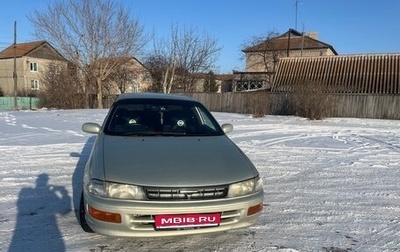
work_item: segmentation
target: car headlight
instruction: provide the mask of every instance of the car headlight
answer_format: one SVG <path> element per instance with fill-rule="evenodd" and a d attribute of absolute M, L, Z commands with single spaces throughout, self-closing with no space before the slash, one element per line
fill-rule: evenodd
<path fill-rule="evenodd" d="M 122 184 L 115 183 L 102 181 L 100 180 L 92 179 L 89 183 L 87 187 L 88 191 L 93 194 L 102 197 L 120 199 L 143 200 L 145 199 L 145 195 L 142 187 L 134 185 Z"/>
<path fill-rule="evenodd" d="M 141 200 L 145 199 L 145 195 L 142 188 L 138 186 L 132 185 L 123 184 L 111 183 L 107 183 L 107 187 L 108 195 L 111 198 L 124 199 Z"/>
<path fill-rule="evenodd" d="M 93 179 L 89 181 L 86 187 L 89 193 L 90 193 L 97 196 L 106 197 L 107 195 L 105 188 L 105 182 L 100 180 L 94 179 Z"/>
<path fill-rule="evenodd" d="M 260 190 L 262 190 L 262 179 L 258 177 L 256 177 L 256 178 L 237 183 L 231 184 L 229 187 L 229 189 L 227 197 L 235 197 L 247 195 L 252 194 Z"/>

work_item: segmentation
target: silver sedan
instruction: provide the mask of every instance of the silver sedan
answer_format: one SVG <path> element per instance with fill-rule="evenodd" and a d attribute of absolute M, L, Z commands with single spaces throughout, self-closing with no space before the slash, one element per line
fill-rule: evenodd
<path fill-rule="evenodd" d="M 225 135 L 234 129 L 231 124 L 219 125 L 208 110 L 200 103 L 186 96 L 159 94 L 123 94 L 115 101 L 102 126 L 94 123 L 85 123 L 82 127 L 84 132 L 98 134 L 85 169 L 80 211 L 80 223 L 84 231 L 98 233 L 109 236 L 128 237 L 143 237 L 170 236 L 218 232 L 247 227 L 255 223 L 263 208 L 263 198 L 262 181 L 256 168 L 245 154 Z"/>

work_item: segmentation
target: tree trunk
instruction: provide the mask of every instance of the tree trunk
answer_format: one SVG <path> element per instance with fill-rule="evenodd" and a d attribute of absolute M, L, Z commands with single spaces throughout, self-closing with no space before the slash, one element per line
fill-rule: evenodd
<path fill-rule="evenodd" d="M 170 81 L 168 87 L 168 95 L 171 91 L 171 90 L 173 83 L 175 74 L 175 70 L 176 68 L 175 61 L 174 63 L 171 75 Z"/>
<path fill-rule="evenodd" d="M 98 104 L 97 108 L 99 109 L 103 109 L 103 99 L 102 84 L 102 80 L 99 78 L 97 78 L 97 106 Z"/>
<path fill-rule="evenodd" d="M 87 110 L 88 109 L 90 108 L 89 99 L 89 94 L 86 92 L 85 91 L 84 98 L 85 99 L 84 106 Z"/>
<path fill-rule="evenodd" d="M 164 73 L 163 84 L 163 92 L 166 93 L 167 93 L 167 82 L 169 70 L 169 68 L 168 66 L 165 75 Z"/>

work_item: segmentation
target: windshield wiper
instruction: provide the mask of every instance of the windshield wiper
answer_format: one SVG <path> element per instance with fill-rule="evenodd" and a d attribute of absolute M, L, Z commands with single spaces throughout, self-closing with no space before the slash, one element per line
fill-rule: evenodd
<path fill-rule="evenodd" d="M 142 131 L 140 132 L 129 132 L 121 133 L 121 136 L 181 136 L 188 135 L 184 132 L 172 132 L 154 131 Z"/>
<path fill-rule="evenodd" d="M 159 135 L 159 132 L 151 131 L 143 131 L 139 132 L 127 132 L 121 133 L 121 136 L 154 136 Z"/>
<path fill-rule="evenodd" d="M 189 133 L 186 135 L 191 136 L 215 136 L 219 135 L 215 133 L 203 132 L 197 132 L 193 133 Z"/>
<path fill-rule="evenodd" d="M 160 135 L 165 136 L 183 136 L 187 135 L 187 133 L 183 132 L 159 132 Z"/>

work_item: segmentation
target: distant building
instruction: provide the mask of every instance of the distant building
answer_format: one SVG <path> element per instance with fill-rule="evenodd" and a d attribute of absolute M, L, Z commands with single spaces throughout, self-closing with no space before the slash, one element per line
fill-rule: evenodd
<path fill-rule="evenodd" d="M 336 93 L 381 94 L 400 94 L 400 53 L 382 54 L 339 55 L 331 45 L 318 40 L 317 33 L 304 34 L 291 29 L 289 31 L 279 36 L 243 50 L 246 57 L 246 72 L 235 72 L 234 87 L 233 91 L 269 90 L 273 92 L 292 92 L 296 86 L 311 83 L 323 85 L 325 92 Z"/>
<path fill-rule="evenodd" d="M 287 32 L 281 35 L 267 40 L 261 43 L 243 50 L 246 61 L 246 68 L 244 72 L 234 72 L 235 76 L 233 83 L 233 91 L 248 91 L 264 89 L 271 89 L 280 59 L 284 57 L 307 57 L 330 56 L 337 55 L 337 53 L 332 46 L 319 40 L 316 32 L 305 34 L 289 28 Z"/>
<path fill-rule="evenodd" d="M 324 42 L 318 40 L 318 34 L 314 32 L 306 34 L 290 29 L 289 31 L 277 37 L 265 41 L 257 45 L 244 49 L 246 61 L 246 72 L 276 72 L 276 65 L 281 57 L 311 57 L 326 56 L 339 55 L 332 46 Z"/>
<path fill-rule="evenodd" d="M 42 89 L 41 82 L 41 78 L 46 71 L 52 66 L 56 65 L 61 66 L 67 66 L 68 62 L 61 54 L 46 41 L 35 41 L 37 42 L 19 43 L 21 44 L 12 45 L 0 52 L 0 87 L 3 91 L 5 96 L 10 96 L 14 95 L 14 80 L 13 76 L 14 70 L 14 57 L 16 57 L 17 91 L 19 96 L 28 96 Z"/>
<path fill-rule="evenodd" d="M 110 65 L 118 64 L 118 67 L 113 70 L 110 75 L 106 78 L 104 87 L 107 94 L 112 95 L 124 93 L 131 93 L 144 92 L 148 90 L 152 83 L 151 75 L 149 71 L 139 60 L 134 57 L 116 57 L 118 58 L 106 59 L 101 60 L 107 60 Z"/>
<path fill-rule="evenodd" d="M 232 90 L 232 81 L 235 75 L 231 74 L 216 74 L 212 73 L 214 80 L 215 78 L 215 92 L 218 93 L 231 92 Z M 210 91 L 206 89 L 206 83 L 211 81 L 210 78 L 210 73 L 199 73 L 201 74 L 196 74 L 192 77 L 194 77 L 194 84 L 190 92 L 214 92 L 214 91 Z"/>

